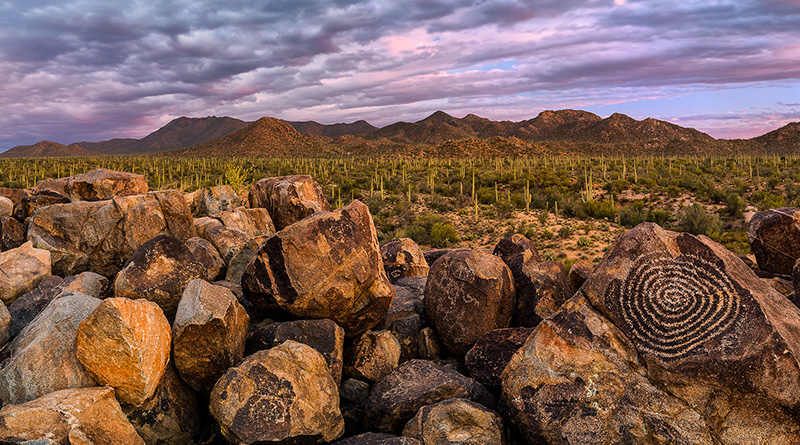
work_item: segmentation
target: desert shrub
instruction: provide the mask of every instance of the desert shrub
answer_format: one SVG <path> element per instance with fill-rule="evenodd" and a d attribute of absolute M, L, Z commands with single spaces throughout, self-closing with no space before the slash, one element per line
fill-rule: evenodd
<path fill-rule="evenodd" d="M 595 200 L 583 203 L 583 209 L 585 214 L 590 217 L 598 219 L 606 219 L 613 220 L 615 217 L 615 207 L 610 200 L 606 201 L 593 201 Z"/>
<path fill-rule="evenodd" d="M 785 200 L 783 195 L 776 193 L 766 193 L 764 197 L 759 201 L 758 206 L 758 210 L 761 211 L 777 208 L 784 207 L 785 205 Z"/>
<path fill-rule="evenodd" d="M 559 229 L 558 233 L 559 237 L 564 238 L 569 238 L 573 233 L 573 229 L 567 226 L 563 226 Z"/>
<path fill-rule="evenodd" d="M 746 204 L 744 200 L 738 193 L 734 192 L 729 192 L 725 197 L 725 211 L 728 215 L 736 217 L 736 216 L 740 216 L 745 208 Z"/>
<path fill-rule="evenodd" d="M 404 229 L 407 236 L 419 244 L 431 245 L 433 247 L 446 247 L 453 243 L 460 241 L 456 230 L 443 216 L 429 213 L 423 213 Z"/>
<path fill-rule="evenodd" d="M 620 224 L 626 227 L 633 227 L 645 221 L 646 219 L 647 213 L 644 207 L 644 201 L 638 200 L 629 205 L 622 207 L 619 213 L 620 220 Z"/>
<path fill-rule="evenodd" d="M 430 243 L 432 247 L 447 247 L 454 243 L 460 242 L 456 229 L 449 223 L 441 223 L 437 222 L 431 227 L 430 236 Z"/>
<path fill-rule="evenodd" d="M 665 228 L 665 224 L 674 219 L 671 212 L 666 209 L 662 209 L 656 208 L 648 211 L 646 219 L 647 222 L 653 222 Z"/>
<path fill-rule="evenodd" d="M 718 235 L 722 228 L 722 225 L 718 215 L 712 213 L 699 203 L 694 203 L 693 205 L 683 208 L 680 220 L 680 225 L 683 231 L 698 235 L 704 234 L 709 236 Z"/>

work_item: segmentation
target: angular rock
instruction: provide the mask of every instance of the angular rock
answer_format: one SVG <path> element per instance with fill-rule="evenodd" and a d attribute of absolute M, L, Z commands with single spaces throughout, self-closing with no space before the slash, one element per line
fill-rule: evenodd
<path fill-rule="evenodd" d="M 166 369 L 165 373 L 154 395 L 137 408 L 129 405 L 122 405 L 122 409 L 138 434 L 142 437 L 147 444 L 191 444 L 195 436 L 199 435 L 202 429 L 202 417 L 196 393 L 186 384 L 180 378 L 171 363 Z"/>
<path fill-rule="evenodd" d="M 143 175 L 100 168 L 86 173 L 75 175 L 67 178 L 65 190 L 73 200 L 94 201 L 108 200 L 118 196 L 142 195 L 148 192 L 148 185 Z"/>
<path fill-rule="evenodd" d="M 231 186 L 227 185 L 221 185 L 213 187 L 198 190 L 192 194 L 192 200 L 188 202 L 190 206 L 192 215 L 196 217 L 210 216 L 226 210 L 233 209 L 241 205 L 241 200 Z"/>
<path fill-rule="evenodd" d="M 4 347 L 11 337 L 12 319 L 10 314 L 8 310 L 4 304 L 0 303 L 0 350 Z"/>
<path fill-rule="evenodd" d="M 345 329 L 346 335 L 353 336 L 368 330 L 381 321 L 386 314 L 395 293 L 386 276 L 378 247 L 376 231 L 367 206 L 356 200 L 348 206 L 331 213 L 319 212 L 280 231 L 266 241 L 258 254 L 248 265 L 242 278 L 242 286 L 249 299 L 256 305 L 265 309 L 278 306 L 298 317 L 313 318 L 329 318 Z"/>
<path fill-rule="evenodd" d="M 418 355 L 420 359 L 431 360 L 439 360 L 441 353 L 441 348 L 439 339 L 433 329 L 429 327 L 425 327 L 419 331 L 417 338 L 417 345 Z"/>
<path fill-rule="evenodd" d="M 335 445 L 422 445 L 422 443 L 416 439 L 408 437 L 395 436 L 390 434 L 369 432 L 338 441 L 333 443 Z"/>
<path fill-rule="evenodd" d="M 435 329 L 439 338 L 448 350 L 454 354 L 463 355 L 469 350 L 480 336 L 491 330 L 508 326 L 512 316 L 516 299 L 511 271 L 500 258 L 482 252 L 466 249 L 460 249 L 444 256 L 435 262 L 430 271 L 425 290 L 424 304 L 428 321 Z"/>
<path fill-rule="evenodd" d="M 225 280 L 235 283 L 240 283 L 245 270 L 252 258 L 256 256 L 267 238 L 263 237 L 259 237 L 248 240 L 242 247 L 229 261 L 226 271 Z"/>
<path fill-rule="evenodd" d="M 423 251 L 423 255 L 428 265 L 432 266 L 436 260 L 445 255 L 457 249 L 444 248 L 446 249 L 431 249 Z"/>
<path fill-rule="evenodd" d="M 211 284 L 203 280 L 195 279 L 187 285 L 179 304 L 173 326 L 173 352 L 175 366 L 183 380 L 196 390 L 203 393 L 208 393 L 218 379 L 226 370 L 240 361 L 244 355 L 244 351 L 248 330 L 249 316 L 233 294 L 227 288 Z"/>
<path fill-rule="evenodd" d="M 520 269 L 512 269 L 517 293 L 517 302 L 512 324 L 515 326 L 534 327 L 543 319 L 555 313 L 562 304 L 571 296 L 569 286 L 561 263 L 554 261 L 539 262 L 532 260 L 526 260 Z"/>
<path fill-rule="evenodd" d="M 580 262 L 575 262 L 570 268 L 567 277 L 569 284 L 569 291 L 571 296 L 578 291 L 583 284 L 591 275 L 594 269 L 591 265 Z"/>
<path fill-rule="evenodd" d="M 160 190 L 149 193 L 148 196 L 152 196 L 156 198 L 164 217 L 169 234 L 183 241 L 186 241 L 191 238 L 197 236 L 194 226 L 194 222 L 188 205 L 180 192 L 176 190 Z"/>
<path fill-rule="evenodd" d="M 369 395 L 370 385 L 366 382 L 354 379 L 346 379 L 341 384 L 339 392 L 340 398 L 340 408 L 345 424 L 345 436 L 351 436 L 359 433 L 363 431 L 364 420 L 366 403 Z"/>
<path fill-rule="evenodd" d="M 501 385 L 501 374 L 517 350 L 522 347 L 534 329 L 522 327 L 523 328 L 508 328 L 493 330 L 480 337 L 474 346 L 465 356 L 465 362 L 471 376 L 487 387 L 496 387 Z"/>
<path fill-rule="evenodd" d="M 225 263 L 214 245 L 205 239 L 198 237 L 193 237 L 186 241 L 186 247 L 192 252 L 194 259 L 202 265 L 206 271 L 204 279 L 208 281 L 214 281 L 220 278 L 226 267 Z"/>
<path fill-rule="evenodd" d="M 100 304 L 101 300 L 77 293 L 67 293 L 54 300 L 5 347 L 9 357 L 0 368 L 0 399 L 5 404 L 17 404 L 32 400 L 54 391 L 62 389 L 95 386 L 96 382 L 86 371 L 77 358 L 75 350 L 75 339 L 79 324 L 85 318 Z"/>
<path fill-rule="evenodd" d="M 421 358 L 419 354 L 419 339 L 421 332 L 425 327 L 421 317 L 417 314 L 413 314 L 398 320 L 394 320 L 387 328 L 398 342 L 400 346 L 400 363 L 416 358 Z"/>
<path fill-rule="evenodd" d="M 25 226 L 14 218 L 6 216 L 4 217 L 0 217 L 0 251 L 4 251 L 16 248 L 22 245 L 26 240 Z"/>
<path fill-rule="evenodd" d="M 388 328 L 394 322 L 416 314 L 424 318 L 425 312 L 423 300 L 427 277 L 406 277 L 398 280 L 394 283 L 396 294 L 388 311 L 385 318 L 385 327 Z"/>
<path fill-rule="evenodd" d="M 0 437 L 13 437 L 24 440 L 50 439 L 62 444 L 100 444 L 123 443 L 132 445 L 145 443 L 126 418 L 114 396 L 114 388 L 105 387 L 59 390 L 23 404 L 6 406 L 0 412 Z"/>
<path fill-rule="evenodd" d="M 254 443 L 290 441 L 297 443 L 331 442 L 343 433 L 344 424 L 339 407 L 338 389 L 321 354 L 311 347 L 290 340 L 272 349 L 257 352 L 247 357 L 239 366 L 229 369 L 216 384 L 211 394 L 210 410 L 228 441 L 232 443 L 250 444 Z"/>
<path fill-rule="evenodd" d="M 247 234 L 238 229 L 230 228 L 221 225 L 209 228 L 205 232 L 205 238 L 216 248 L 226 265 L 230 263 L 231 259 L 237 255 L 251 239 Z"/>
<path fill-rule="evenodd" d="M 655 384 L 685 401 L 702 415 L 716 436 L 724 442 L 750 443 L 786 437 L 799 437 L 800 423 L 786 416 L 785 411 L 800 408 L 800 333 L 800 310 L 757 276 L 731 252 L 706 237 L 665 231 L 655 224 L 641 224 L 620 238 L 581 290 L 591 304 L 607 317 L 630 339 L 646 366 L 648 378 Z"/>
<path fill-rule="evenodd" d="M 266 208 L 273 221 L 275 226 L 278 231 L 319 211 L 329 212 L 333 210 L 325 197 L 321 187 L 309 175 L 295 175 L 279 177 L 263 178 L 253 184 L 249 190 L 248 199 L 251 208 Z"/>
<path fill-rule="evenodd" d="M 332 376 L 337 385 L 341 381 L 343 366 L 344 330 L 331 320 L 327 319 L 303 320 L 273 323 L 258 327 L 253 331 L 246 345 L 246 354 L 250 355 L 260 350 L 269 349 L 279 345 L 288 340 L 295 341 L 310 346 L 319 352 L 327 362 Z"/>
<path fill-rule="evenodd" d="M 390 331 L 385 330 L 380 332 L 367 331 L 355 339 L 345 356 L 345 371 L 349 376 L 359 379 L 375 382 L 387 375 L 399 365 L 401 353 L 401 345 Z"/>
<path fill-rule="evenodd" d="M 34 248 L 30 242 L 26 242 L 20 247 L 0 253 L 0 291 L 0 304 L 10 305 L 18 297 L 36 288 L 43 279 L 51 274 L 51 264 L 50 251 Z"/>
<path fill-rule="evenodd" d="M 69 198 L 54 192 L 45 191 L 39 194 L 23 197 L 19 204 L 15 206 L 14 212 L 14 217 L 20 221 L 24 221 L 32 216 L 40 208 L 56 204 L 63 204 L 71 202 Z"/>
<path fill-rule="evenodd" d="M 15 209 L 21 202 L 24 197 L 30 196 L 29 190 L 12 188 L 0 187 L 0 196 L 7 198 L 11 200 L 13 204 Z"/>
<path fill-rule="evenodd" d="M 171 331 L 169 324 L 161 309 L 157 304 L 143 299 L 135 300 L 124 298 L 110 298 L 105 300 L 80 324 L 75 341 L 76 354 L 80 362 L 96 381 L 102 384 L 113 386 L 120 402 L 139 407 L 154 394 L 163 376 L 170 357 Z"/>
<path fill-rule="evenodd" d="M 384 267 L 391 283 L 395 283 L 400 278 L 416 276 L 427 276 L 429 267 L 421 250 L 417 244 L 409 238 L 392 239 L 380 246 L 381 255 L 384 263 Z"/>
<path fill-rule="evenodd" d="M 71 200 L 74 200 L 65 189 L 70 178 L 66 177 L 67 178 L 48 178 L 39 182 L 33 189 L 33 195 L 42 194 L 48 192 L 53 192 L 66 197 L 70 197 Z"/>
<path fill-rule="evenodd" d="M 206 233 L 207 230 L 213 227 L 218 227 L 223 225 L 219 220 L 213 218 L 207 217 L 201 217 L 199 218 L 194 218 L 194 223 L 195 229 L 199 237 L 203 238 L 207 238 Z"/>
<path fill-rule="evenodd" d="M 532 241 L 523 235 L 519 234 L 514 234 L 514 235 L 504 238 L 498 242 L 493 251 L 493 254 L 499 257 L 506 262 L 513 256 L 522 254 L 524 258 L 523 262 L 532 257 L 537 263 L 542 261 L 538 251 Z"/>
<path fill-rule="evenodd" d="M 493 409 L 494 401 L 491 395 L 483 386 L 472 379 L 462 375 L 455 371 L 426 360 L 411 360 L 401 365 L 374 385 L 367 402 L 366 417 L 366 425 L 369 430 L 391 433 L 399 433 L 407 421 L 412 418 L 421 407 L 452 398 L 466 398 Z"/>
<path fill-rule="evenodd" d="M 504 445 L 508 443 L 506 439 L 502 421 L 498 414 L 477 403 L 461 398 L 455 398 L 422 407 L 403 429 L 403 436 L 417 439 L 423 444 L 438 444 L 445 445 L 452 444 L 475 445 Z"/>
<path fill-rule="evenodd" d="M 128 263 L 117 275 L 115 281 L 115 296 L 133 299 L 142 298 L 155 302 L 161 307 L 168 319 L 173 318 L 184 290 L 190 281 L 205 276 L 206 271 L 202 264 L 195 260 L 192 253 L 183 241 L 168 235 L 160 235 L 143 244 L 138 248 Z"/>
<path fill-rule="evenodd" d="M 212 215 L 213 217 L 221 222 L 225 227 L 234 228 L 242 231 L 252 238 L 265 236 L 266 237 L 272 236 L 276 231 L 273 223 L 267 210 L 263 208 L 254 208 L 250 209 L 242 207 Z"/>
<path fill-rule="evenodd" d="M 10 199 L 4 196 L 0 196 L 0 217 L 11 217 L 13 214 L 14 206 L 14 202 Z"/>
<path fill-rule="evenodd" d="M 790 207 L 786 207 L 757 212 L 749 222 L 746 230 L 751 249 L 754 254 L 760 270 L 777 274 L 790 275 L 795 262 L 800 256 L 800 210 Z"/>

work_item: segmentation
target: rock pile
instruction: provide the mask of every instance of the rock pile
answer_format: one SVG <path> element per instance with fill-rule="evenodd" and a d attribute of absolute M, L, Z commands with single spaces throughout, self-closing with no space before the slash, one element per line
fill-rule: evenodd
<path fill-rule="evenodd" d="M 368 207 L 358 201 L 332 210 L 319 185 L 306 175 L 262 179 L 253 184 L 245 202 L 227 185 L 185 194 L 175 191 L 149 191 L 139 175 L 102 170 L 43 182 L 32 191 L 0 188 L 0 443 L 226 443 L 461 444 L 707 443 L 711 444 L 800 443 L 800 310 L 773 287 L 776 281 L 800 283 L 800 236 L 794 225 L 797 209 L 778 209 L 755 215 L 748 230 L 763 279 L 740 259 L 708 238 L 670 232 L 647 222 L 622 235 L 598 266 L 576 265 L 566 274 L 560 263 L 542 261 L 532 242 L 519 234 L 500 241 L 493 251 L 461 249 L 423 252 L 411 239 L 391 240 L 380 246 Z"/>

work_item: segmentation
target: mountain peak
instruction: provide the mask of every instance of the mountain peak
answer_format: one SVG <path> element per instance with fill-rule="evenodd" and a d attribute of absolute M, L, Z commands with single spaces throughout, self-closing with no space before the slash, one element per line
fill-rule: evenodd
<path fill-rule="evenodd" d="M 426 118 L 422 120 L 417 122 L 418 123 L 438 124 L 447 123 L 452 123 L 457 120 L 456 118 L 440 110 L 438 110 Z"/>

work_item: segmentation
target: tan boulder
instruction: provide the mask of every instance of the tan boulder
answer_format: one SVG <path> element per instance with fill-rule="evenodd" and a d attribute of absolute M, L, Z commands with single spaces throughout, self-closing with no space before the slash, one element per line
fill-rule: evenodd
<path fill-rule="evenodd" d="M 36 288 L 43 279 L 51 274 L 51 260 L 50 253 L 46 250 L 34 248 L 31 242 L 26 242 L 20 247 L 0 253 L 0 292 L 0 304 L 10 305 L 18 297 Z"/>
<path fill-rule="evenodd" d="M 417 439 L 423 444 L 452 445 L 504 445 L 508 443 L 502 420 L 498 414 L 477 403 L 461 398 L 455 398 L 422 407 L 417 413 L 406 425 L 403 431 L 403 436 Z"/>
<path fill-rule="evenodd" d="M 80 324 L 75 341 L 76 354 L 80 362 L 91 375 L 100 383 L 112 386 L 116 389 L 117 398 L 123 403 L 135 406 L 141 405 L 153 395 L 163 376 L 170 357 L 171 343 L 171 329 L 161 309 L 157 304 L 143 299 L 135 300 L 124 298 L 110 298 L 105 300 Z"/>
<path fill-rule="evenodd" d="M 319 211 L 325 211 L 329 212 L 333 210 L 325 197 L 321 187 L 309 175 L 295 175 L 279 177 L 263 178 L 253 184 L 249 190 L 248 195 L 249 203 L 251 208 L 266 208 L 273 221 L 275 226 L 278 231 Z"/>
<path fill-rule="evenodd" d="M 229 369 L 214 386 L 210 401 L 210 410 L 229 442 L 245 444 L 299 440 L 305 439 L 306 443 L 331 442 L 343 433 L 344 423 L 339 407 L 338 389 L 321 354 L 309 346 L 289 340 L 273 349 L 257 352 L 247 357 L 239 366 Z"/>
<path fill-rule="evenodd" d="M 226 268 L 225 263 L 216 248 L 206 239 L 198 237 L 193 237 L 186 241 L 186 247 L 192 252 L 194 259 L 202 265 L 206 271 L 204 279 L 208 281 L 215 281 L 223 274 Z"/>
<path fill-rule="evenodd" d="M 356 338 L 345 354 L 345 371 L 347 375 L 358 379 L 376 382 L 393 371 L 399 365 L 402 347 L 391 331 L 385 330 L 380 332 L 367 331 Z"/>
<path fill-rule="evenodd" d="M 0 349 L 2 349 L 6 344 L 11 337 L 11 331 L 12 319 L 10 314 L 8 310 L 4 304 L 0 303 Z"/>
<path fill-rule="evenodd" d="M 198 218 L 194 218 L 194 225 L 198 236 L 205 239 L 206 238 L 206 231 L 211 228 L 214 227 L 222 226 L 222 224 L 219 220 L 209 217 L 200 217 Z"/>
<path fill-rule="evenodd" d="M 191 199 L 187 199 L 190 206 L 192 215 L 196 217 L 210 216 L 226 210 L 233 209 L 241 205 L 241 200 L 231 186 L 227 185 L 221 185 L 209 188 L 199 189 L 191 194 Z"/>
<path fill-rule="evenodd" d="M 375 228 L 367 206 L 358 201 L 334 212 L 319 212 L 280 231 L 266 241 L 258 254 L 248 265 L 242 278 L 242 287 L 252 304 L 268 309 L 276 305 L 298 317 L 311 318 L 329 318 L 345 329 L 346 335 L 353 336 L 370 329 L 384 318 L 395 294 L 394 289 L 386 276 L 379 250 Z"/>
<path fill-rule="evenodd" d="M 220 225 L 221 226 L 212 226 L 205 231 L 205 238 L 216 248 L 226 265 L 241 251 L 250 240 L 249 236 L 241 230 Z"/>
<path fill-rule="evenodd" d="M 69 195 L 72 200 L 95 201 L 107 200 L 117 196 L 125 196 L 146 194 L 148 190 L 148 185 L 143 175 L 100 168 L 89 172 L 65 178 L 66 182 L 64 189 Z"/>
<path fill-rule="evenodd" d="M 75 338 L 80 323 L 100 304 L 101 300 L 77 293 L 66 293 L 55 299 L 7 345 L 5 352 L 9 355 L 0 368 L 0 399 L 6 404 L 17 404 L 32 400 L 54 391 L 69 388 L 95 386 L 96 382 L 78 361 L 75 350 Z"/>
<path fill-rule="evenodd" d="M 113 388 L 107 386 L 103 387 L 59 390 L 23 404 L 4 406 L 0 412 L 0 437 L 10 437 L 30 441 L 49 439 L 62 444 L 129 444 L 133 445 L 145 443 L 127 419 L 115 397 Z"/>
<path fill-rule="evenodd" d="M 11 199 L 0 195 L 0 217 L 9 217 L 13 215 L 14 203 Z"/>
<path fill-rule="evenodd" d="M 173 341 L 174 363 L 183 380 L 199 392 L 209 393 L 214 384 L 223 373 L 242 359 L 248 332 L 249 317 L 234 295 L 227 288 L 211 284 L 203 280 L 195 279 L 188 284 L 179 303 L 173 326 Z"/>
<path fill-rule="evenodd" d="M 380 249 L 385 269 L 390 282 L 394 284 L 398 280 L 405 277 L 422 276 L 426 276 L 429 270 L 429 266 L 420 248 L 414 241 L 409 238 L 400 238 L 388 241 L 379 247 Z"/>
<path fill-rule="evenodd" d="M 213 215 L 213 217 L 221 222 L 225 227 L 234 228 L 242 231 L 252 238 L 264 236 L 272 236 L 276 231 L 270 215 L 265 208 L 249 208 L 239 207 L 234 209 L 226 211 Z"/>

